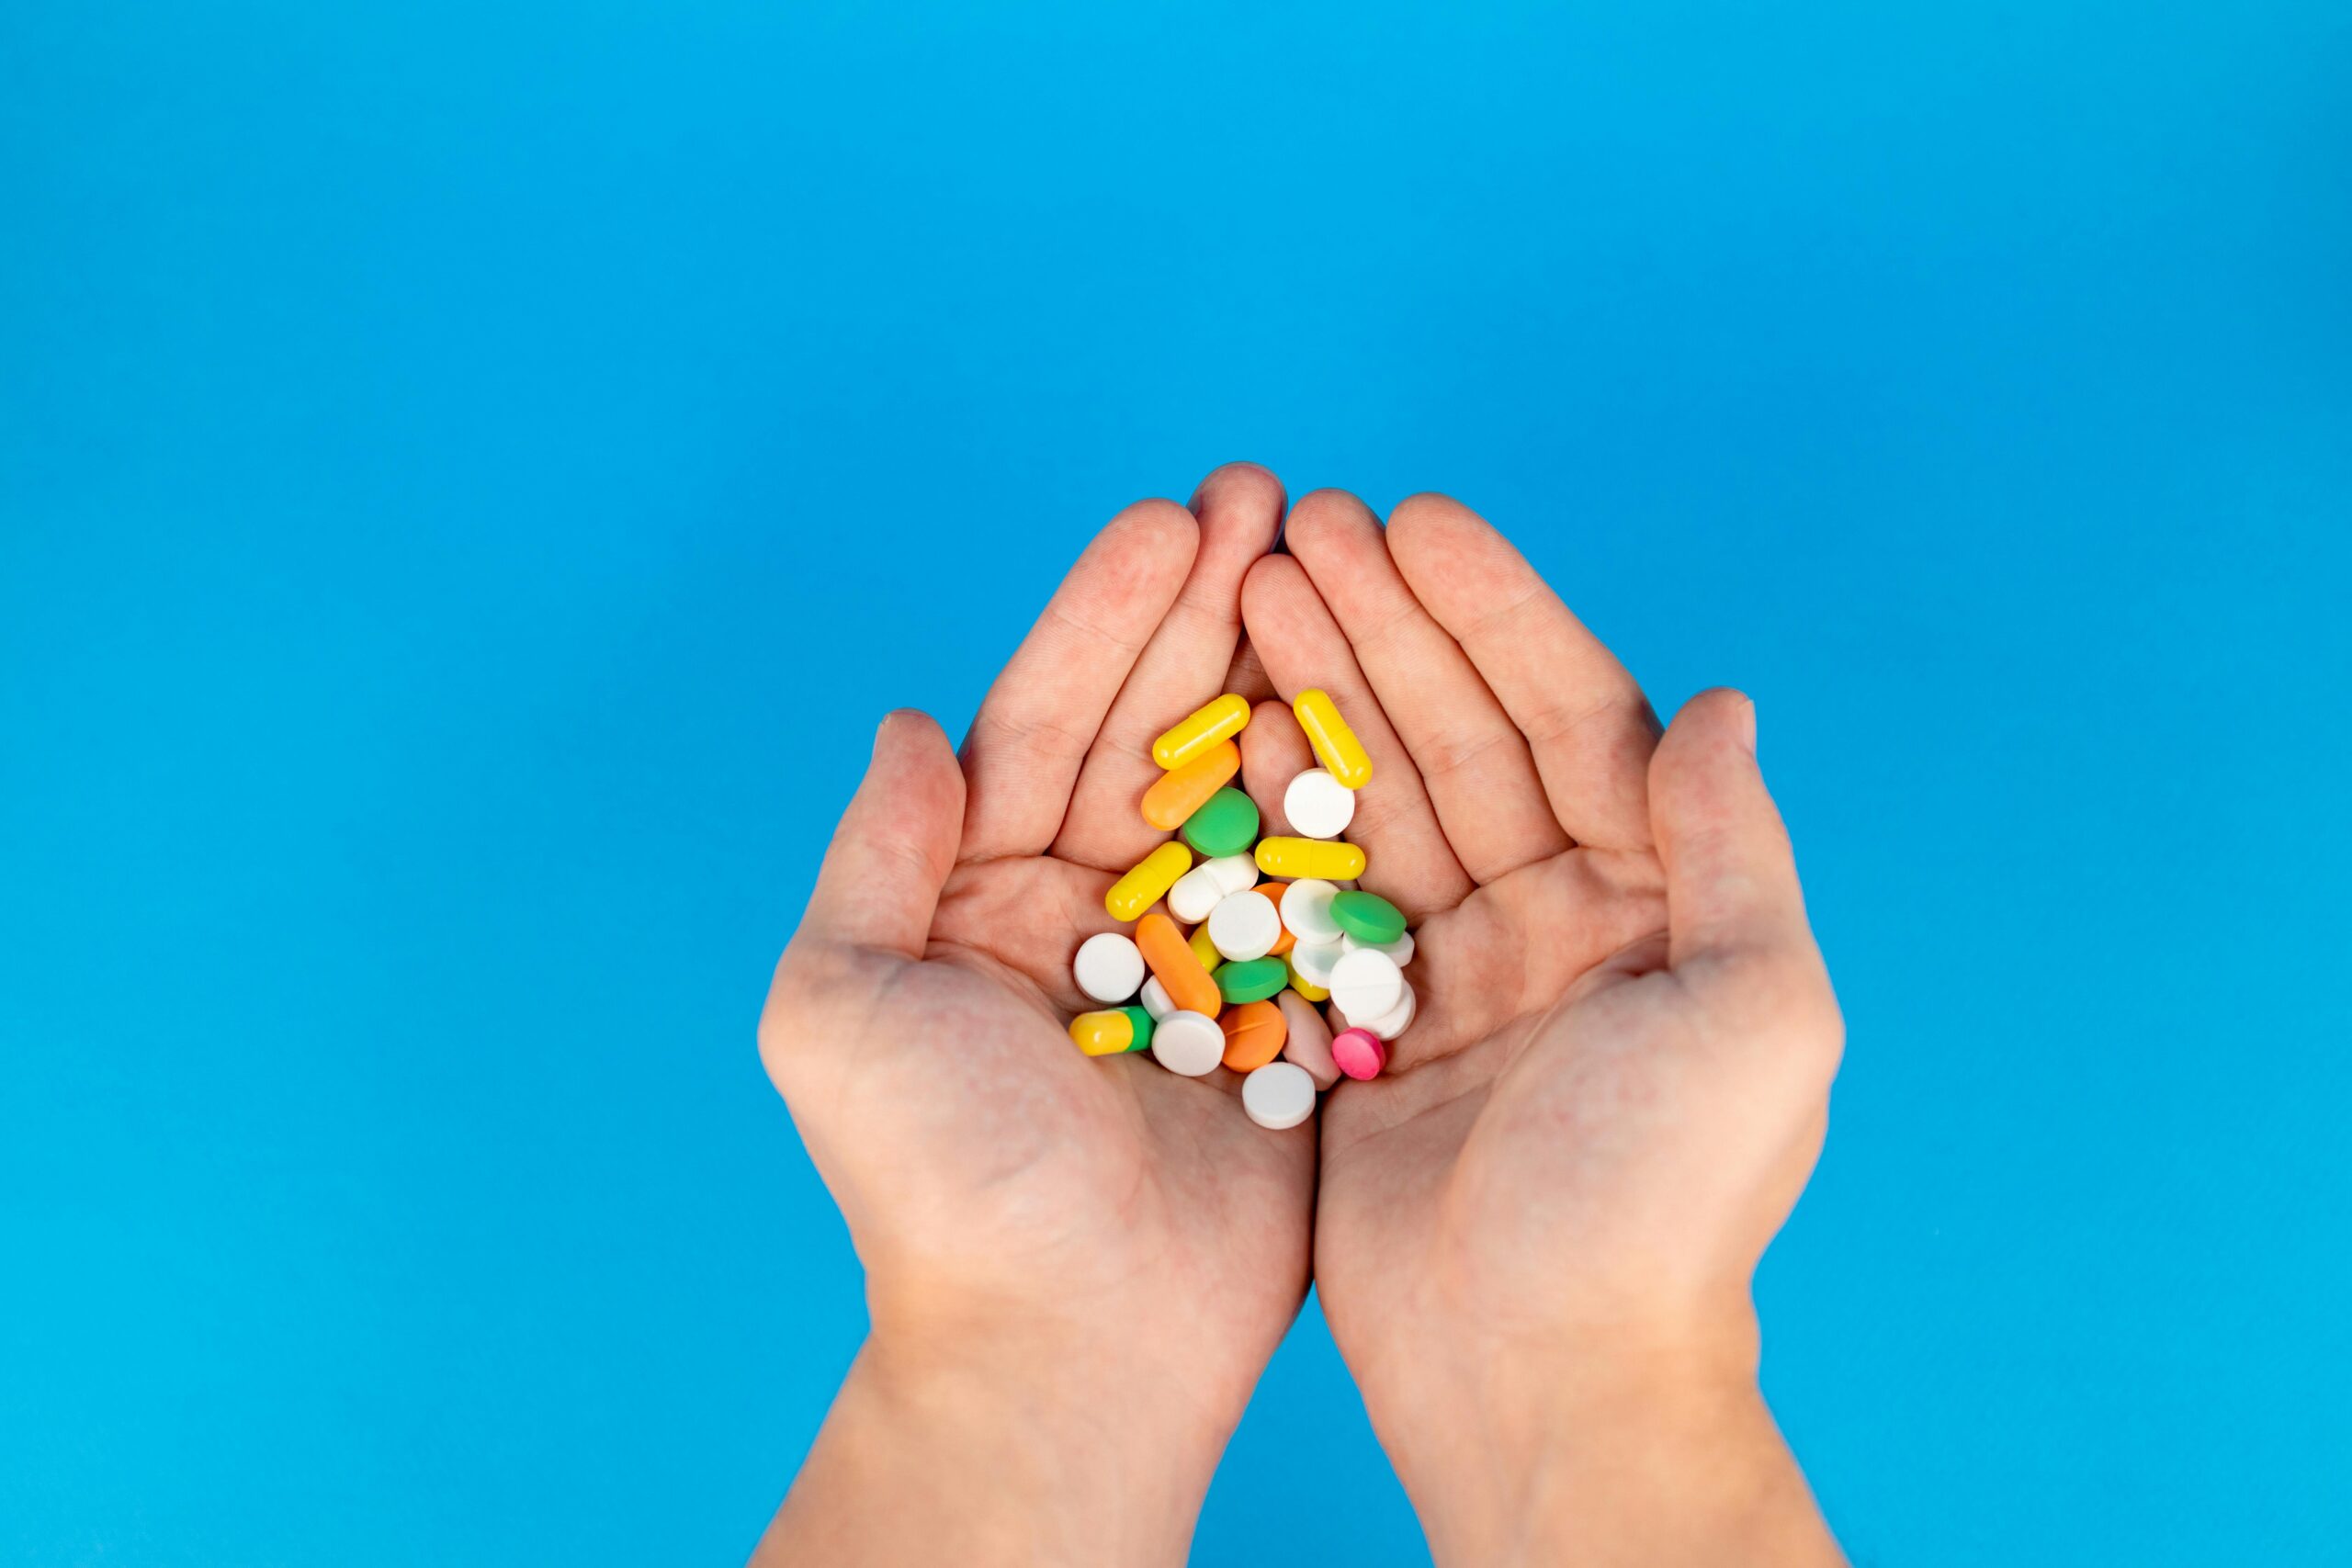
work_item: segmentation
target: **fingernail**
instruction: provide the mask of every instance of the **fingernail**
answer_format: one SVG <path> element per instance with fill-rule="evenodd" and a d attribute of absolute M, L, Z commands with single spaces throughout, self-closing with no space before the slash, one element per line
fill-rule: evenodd
<path fill-rule="evenodd" d="M 1757 750 L 1757 712 L 1755 701 L 1750 698 L 1746 701 L 1742 724 L 1742 736 L 1745 746 L 1752 757 Z"/>

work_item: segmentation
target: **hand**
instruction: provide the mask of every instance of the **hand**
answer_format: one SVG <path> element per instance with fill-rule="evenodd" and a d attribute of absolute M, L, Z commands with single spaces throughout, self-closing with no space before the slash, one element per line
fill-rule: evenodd
<path fill-rule="evenodd" d="M 1315 1139 L 1312 1127 L 1269 1134 L 1241 1113 L 1236 1074 L 1186 1079 L 1136 1056 L 1084 1057 L 1064 1032 L 1068 1016 L 1091 1007 L 1071 983 L 1071 956 L 1086 935 L 1117 927 L 1102 907 L 1108 885 L 1165 837 L 1139 818 L 1154 734 L 1222 691 L 1263 694 L 1264 677 L 1238 649 L 1240 584 L 1275 538 L 1284 498 L 1272 475 L 1240 465 L 1210 475 L 1189 511 L 1161 501 L 1130 507 L 1089 546 L 984 702 L 958 761 L 935 723 L 918 714 L 891 715 L 824 862 L 803 923 L 782 958 L 760 1032 L 763 1057 L 849 1227 L 866 1274 L 872 1335 L 764 1548 L 782 1561 L 1180 1563 L 1216 1459 L 1306 1291 Z"/>
<path fill-rule="evenodd" d="M 1730 691 L 1695 697 L 1663 737 L 1635 682 L 1491 526 L 1451 501 L 1421 496 L 1399 506 L 1385 530 L 1353 497 L 1324 491 L 1299 502 L 1286 529 L 1290 553 L 1254 567 L 1243 594 L 1249 637 L 1278 691 L 1330 690 L 1375 762 L 1350 835 L 1369 852 L 1366 880 L 1417 922 L 1419 1013 L 1380 1079 L 1339 1085 L 1325 1105 L 1315 1263 L 1328 1319 L 1442 1562 L 1553 1560 L 1568 1539 L 1582 1561 L 1836 1561 L 1836 1552 L 1756 1393 L 1757 1335 L 1747 1289 L 1756 1262 L 1804 1186 L 1820 1148 L 1843 1025 L 1805 919 L 1787 839 L 1755 766 L 1753 706 Z M 1309 765 L 1297 739 L 1276 767 Z"/>

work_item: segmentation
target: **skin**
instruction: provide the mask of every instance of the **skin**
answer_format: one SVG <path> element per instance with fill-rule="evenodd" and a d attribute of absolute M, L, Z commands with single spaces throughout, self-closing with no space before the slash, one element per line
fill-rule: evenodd
<path fill-rule="evenodd" d="M 1311 1259 L 1331 1326 L 1442 1563 L 1842 1562 L 1758 1392 L 1751 1272 L 1817 1157 L 1843 1027 L 1805 920 L 1787 840 L 1754 763 L 1754 707 L 1735 692 L 1704 693 L 1663 734 L 1633 681 L 1489 525 L 1442 497 L 1406 502 L 1386 526 L 1338 491 L 1306 497 L 1271 556 L 1283 497 L 1262 469 L 1213 473 L 1188 509 L 1146 502 L 1117 517 L 1082 558 L 987 699 L 959 759 L 922 715 L 890 716 L 771 991 L 761 1050 L 865 1263 L 872 1331 L 757 1562 L 1181 1562 L 1216 1457 L 1302 1297 Z M 1233 1074 L 1185 1080 L 1136 1057 L 1085 1059 L 1067 1041 L 1071 953 L 1109 921 L 1102 892 L 1160 838 L 1136 815 L 1154 733 L 1220 691 L 1285 699 L 1312 685 L 1332 693 L 1375 763 L 1349 834 L 1371 857 L 1366 881 L 1414 919 L 1420 1012 L 1379 1079 L 1335 1088 L 1316 1124 L 1272 1134 L 1241 1115 Z M 1263 701 L 1241 739 L 1244 783 L 1276 831 L 1283 784 L 1312 761 L 1283 704 Z"/>

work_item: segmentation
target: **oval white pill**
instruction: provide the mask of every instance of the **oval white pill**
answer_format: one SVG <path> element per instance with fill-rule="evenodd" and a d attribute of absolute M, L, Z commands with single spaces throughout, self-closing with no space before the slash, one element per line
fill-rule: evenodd
<path fill-rule="evenodd" d="M 1294 989 L 1285 988 L 1275 998 L 1287 1028 L 1282 1056 L 1305 1069 L 1321 1089 L 1332 1087 L 1341 1076 L 1331 1053 L 1331 1029 L 1319 1010 Z"/>
<path fill-rule="evenodd" d="M 1407 931 L 1389 942 L 1363 942 L 1351 935 L 1342 935 L 1341 945 L 1343 951 L 1353 951 L 1359 948 L 1365 948 L 1385 953 L 1400 967 L 1410 962 L 1415 951 L 1415 942 L 1411 931 Z"/>
<path fill-rule="evenodd" d="M 1206 922 L 1210 942 L 1227 960 L 1238 962 L 1265 957 L 1281 935 L 1282 924 L 1273 901 L 1262 894 L 1252 890 L 1231 894 L 1220 901 L 1211 912 Z"/>
<path fill-rule="evenodd" d="M 1343 1013 L 1349 1025 L 1364 1029 L 1385 1043 L 1394 1041 L 1412 1023 L 1417 1011 L 1417 993 L 1408 981 L 1405 981 L 1399 1003 L 1376 1019 L 1358 1020 L 1352 1015 Z"/>
<path fill-rule="evenodd" d="M 1312 839 L 1326 840 L 1338 838 L 1351 822 L 1355 806 L 1355 793 L 1342 785 L 1326 769 L 1315 768 L 1297 774 L 1285 788 L 1282 811 L 1293 834 Z"/>
<path fill-rule="evenodd" d="M 1279 1061 L 1254 1069 L 1243 1078 L 1242 1096 L 1245 1111 L 1255 1123 L 1271 1130 L 1284 1130 L 1300 1124 L 1314 1112 L 1317 1089 L 1312 1076 L 1294 1063 Z"/>
<path fill-rule="evenodd" d="M 1199 869 L 1209 872 L 1224 894 L 1229 895 L 1250 889 L 1258 884 L 1260 874 L 1253 854 L 1244 852 L 1205 861 Z"/>
<path fill-rule="evenodd" d="M 1145 977 L 1146 964 L 1136 945 L 1129 937 L 1117 932 L 1102 932 L 1089 938 L 1079 947 L 1073 964 L 1073 976 L 1079 989 L 1094 1000 L 1108 1004 L 1124 1004 L 1135 997 Z"/>
<path fill-rule="evenodd" d="M 1196 866 L 1177 880 L 1166 897 L 1167 909 L 1172 918 L 1188 925 L 1200 923 L 1228 891 L 1208 864 Z"/>
<path fill-rule="evenodd" d="M 1291 963 L 1299 976 L 1312 985 L 1329 989 L 1335 965 L 1344 953 L 1340 942 L 1307 942 L 1302 941 L 1294 947 L 1290 954 Z M 1285 905 L 1290 901 L 1286 895 Z"/>
<path fill-rule="evenodd" d="M 1405 982 L 1397 966 L 1387 955 L 1365 947 L 1341 953 L 1332 969 L 1329 987 L 1333 1001 L 1351 1022 L 1378 1018 L 1393 1010 L 1402 998 Z"/>
<path fill-rule="evenodd" d="M 1155 1022 L 1166 1017 L 1175 1010 L 1172 1000 L 1157 976 L 1149 976 L 1143 982 L 1140 994 L 1141 1004 Z"/>
<path fill-rule="evenodd" d="M 1330 905 L 1339 889 L 1331 883 L 1320 879 L 1304 878 L 1292 881 L 1284 891 L 1280 910 L 1282 922 L 1303 943 L 1337 944 L 1342 933 L 1330 912 Z"/>
<path fill-rule="evenodd" d="M 1163 1066 L 1182 1076 L 1202 1077 L 1220 1066 L 1226 1046 L 1225 1036 L 1215 1020 L 1197 1012 L 1177 1010 L 1157 1022 L 1148 1049 Z"/>

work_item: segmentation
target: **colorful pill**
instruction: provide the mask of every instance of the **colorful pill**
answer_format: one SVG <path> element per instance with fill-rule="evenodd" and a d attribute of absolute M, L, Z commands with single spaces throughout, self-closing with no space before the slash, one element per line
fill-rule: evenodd
<path fill-rule="evenodd" d="M 1145 793 L 1140 809 L 1147 823 L 1162 831 L 1174 831 L 1238 773 L 1240 762 L 1238 748 L 1229 740 L 1218 744 L 1180 767 L 1163 773 Z"/>
<path fill-rule="evenodd" d="M 1364 1080 L 1377 1077 L 1385 1065 L 1387 1054 L 1385 1047 L 1378 1038 L 1364 1029 L 1351 1027 L 1332 1037 L 1331 1049 L 1335 1064 L 1340 1072 L 1351 1078 Z"/>
<path fill-rule="evenodd" d="M 1146 914 L 1136 925 L 1135 945 L 1176 1010 L 1196 1011 L 1214 1016 L 1220 1006 L 1219 991 L 1210 974 L 1172 919 L 1157 910 Z"/>
<path fill-rule="evenodd" d="M 1224 963 L 1215 971 L 1214 977 L 1224 1001 L 1232 1004 L 1268 999 L 1277 994 L 1288 981 L 1288 969 L 1285 960 L 1261 956 L 1254 960 Z"/>
<path fill-rule="evenodd" d="M 1281 1053 L 1288 1031 L 1284 1011 L 1272 1000 L 1261 999 L 1243 1003 L 1227 1010 L 1218 1021 L 1226 1041 L 1222 1065 L 1236 1071 L 1251 1072 L 1272 1061 Z"/>
<path fill-rule="evenodd" d="M 1292 884 L 1269 881 L 1255 889 L 1267 897 L 1276 907 L 1278 922 L 1280 909 L 1287 889 Z M 1283 956 L 1293 948 L 1296 938 L 1284 923 L 1267 953 L 1272 956 Z"/>
<path fill-rule="evenodd" d="M 1282 1054 L 1284 1059 L 1300 1066 L 1309 1074 L 1318 1089 L 1329 1089 L 1340 1076 L 1331 1054 L 1331 1030 L 1317 1008 L 1294 987 L 1274 998 L 1287 1026 Z"/>
<path fill-rule="evenodd" d="M 1182 844 L 1173 841 L 1161 844 L 1114 884 L 1105 896 L 1105 908 L 1114 920 L 1135 921 L 1170 889 L 1193 865 L 1192 852 Z"/>
<path fill-rule="evenodd" d="M 1073 976 L 1078 988 L 1093 1001 L 1122 1005 L 1135 997 L 1145 977 L 1145 963 L 1134 942 L 1120 932 L 1102 932 L 1089 938 L 1080 946 L 1073 961 Z"/>
<path fill-rule="evenodd" d="M 1361 876 L 1367 861 L 1363 850 L 1351 843 L 1274 835 L 1260 840 L 1255 851 L 1255 865 L 1266 874 L 1278 877 L 1337 882 Z"/>
<path fill-rule="evenodd" d="M 1192 931 L 1187 942 L 1191 950 L 1204 970 L 1213 971 L 1226 960 L 1217 950 L 1204 921 Z"/>
<path fill-rule="evenodd" d="M 1327 987 L 1317 985 L 1299 975 L 1295 966 L 1291 969 L 1288 989 L 1309 1003 L 1319 1004 L 1328 1001 L 1329 993 Z"/>
<path fill-rule="evenodd" d="M 1245 1113 L 1261 1127 L 1279 1131 L 1300 1125 L 1313 1114 L 1317 1097 L 1316 1086 L 1310 1076 L 1294 1064 L 1279 1062 L 1266 1065 L 1250 1073 L 1243 1081 L 1242 1097 Z"/>
<path fill-rule="evenodd" d="M 1351 790 L 1361 789 L 1372 775 L 1372 765 L 1367 753 L 1329 694 L 1317 688 L 1301 692 L 1293 703 L 1293 710 L 1318 761 L 1337 782 Z"/>
<path fill-rule="evenodd" d="M 1242 791 L 1227 786 L 1219 789 L 1182 823 L 1182 836 L 1203 857 L 1216 858 L 1248 853 L 1258 836 L 1261 816 L 1253 800 Z"/>
<path fill-rule="evenodd" d="M 1251 710 L 1249 703 L 1239 695 L 1228 694 L 1214 699 L 1155 739 L 1151 748 L 1154 761 L 1164 770 L 1175 770 L 1238 734 L 1248 725 Z"/>
<path fill-rule="evenodd" d="M 1331 917 L 1344 933 L 1369 946 L 1394 942 L 1407 931 L 1405 917 L 1394 904 L 1375 894 L 1355 890 L 1336 893 L 1330 906 Z"/>
<path fill-rule="evenodd" d="M 1120 1008 L 1080 1013 L 1069 1024 L 1069 1036 L 1087 1055 L 1103 1055 L 1147 1048 L 1153 1035 L 1153 1021 L 1141 1008 Z"/>

